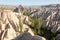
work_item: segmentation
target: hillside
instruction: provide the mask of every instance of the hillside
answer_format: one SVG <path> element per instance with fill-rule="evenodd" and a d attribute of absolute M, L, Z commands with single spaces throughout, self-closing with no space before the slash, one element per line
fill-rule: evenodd
<path fill-rule="evenodd" d="M 40 6 L 40 7 L 37 7 L 37 6 L 36 7 L 24 7 L 22 5 L 20 5 L 16 7 L 13 7 L 11 6 L 11 8 L 12 10 L 9 9 L 8 10 L 6 6 L 5 7 L 2 7 L 3 9 L 2 11 L 0 10 L 0 40 L 60 40 L 60 5 L 59 4 L 54 4 L 54 5 L 45 5 L 45 6 Z M 9 5 L 8 8 L 10 8 Z M 6 9 L 3 8 L 6 8 Z M 7 9 L 7 10 L 6 9 Z"/>

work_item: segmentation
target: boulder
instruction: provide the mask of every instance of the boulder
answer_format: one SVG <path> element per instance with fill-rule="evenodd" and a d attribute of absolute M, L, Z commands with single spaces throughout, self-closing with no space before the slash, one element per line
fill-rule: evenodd
<path fill-rule="evenodd" d="M 56 40 L 60 40 L 60 35 L 59 33 L 56 37 Z"/>
<path fill-rule="evenodd" d="M 12 40 L 31 40 L 33 36 L 28 32 L 25 32 L 21 34 L 14 39 Z"/>
<path fill-rule="evenodd" d="M 14 39 L 12 40 L 47 40 L 45 38 L 37 35 L 33 36 L 28 32 L 26 30 L 25 32 L 21 34 Z"/>
<path fill-rule="evenodd" d="M 34 36 L 33 36 L 32 40 L 47 40 L 45 38 L 41 36 L 36 35 Z"/>

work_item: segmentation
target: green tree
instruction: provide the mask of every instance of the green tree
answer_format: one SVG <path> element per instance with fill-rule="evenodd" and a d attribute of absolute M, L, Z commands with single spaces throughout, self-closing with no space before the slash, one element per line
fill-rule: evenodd
<path fill-rule="evenodd" d="M 29 16 L 29 12 L 25 11 L 24 11 L 23 15 L 28 16 Z"/>
<path fill-rule="evenodd" d="M 38 18 L 38 17 L 34 18 L 30 18 L 31 23 L 30 27 L 33 31 L 35 35 L 39 35 L 44 37 L 48 40 L 55 40 L 55 39 L 56 35 L 55 37 L 56 33 L 55 35 L 50 31 L 52 30 L 48 30 L 48 29 L 43 27 L 42 18 L 43 17 Z"/>
<path fill-rule="evenodd" d="M 34 34 L 40 34 L 40 29 L 42 25 L 42 18 L 35 17 L 37 18 L 33 19 L 35 18 L 31 18 L 31 23 L 32 21 L 31 25 L 32 31 L 33 29 Z"/>
<path fill-rule="evenodd" d="M 20 29 L 20 33 L 22 33 L 23 24 L 22 23 L 21 19 L 19 17 L 19 23 Z"/>

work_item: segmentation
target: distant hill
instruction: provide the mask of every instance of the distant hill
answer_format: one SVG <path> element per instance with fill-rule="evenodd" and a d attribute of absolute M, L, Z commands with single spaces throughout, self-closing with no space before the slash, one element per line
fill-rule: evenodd
<path fill-rule="evenodd" d="M 51 4 L 49 5 L 36 5 L 28 6 L 24 6 L 27 8 L 32 7 L 30 8 L 35 8 L 46 7 L 60 7 L 60 4 Z"/>
<path fill-rule="evenodd" d="M 48 5 L 44 5 L 40 7 L 60 7 L 60 4 L 52 4 Z"/>
<path fill-rule="evenodd" d="M 0 7 L 15 7 L 17 6 L 9 5 L 0 5 Z"/>
<path fill-rule="evenodd" d="M 5 10 L 14 10 L 16 7 L 17 6 L 7 5 L 0 5 L 0 11 Z"/>

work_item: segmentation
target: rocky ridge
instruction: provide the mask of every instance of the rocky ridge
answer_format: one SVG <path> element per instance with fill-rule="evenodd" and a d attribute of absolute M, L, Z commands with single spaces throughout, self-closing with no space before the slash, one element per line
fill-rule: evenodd
<path fill-rule="evenodd" d="M 14 38 L 20 34 L 20 30 L 18 29 L 20 29 L 19 22 L 19 18 L 20 18 L 22 23 L 23 23 L 23 29 L 22 27 L 23 32 L 27 29 L 25 28 L 29 28 L 29 32 L 33 35 L 34 35 L 30 28 L 25 24 L 22 22 L 24 22 L 24 19 L 28 24 L 29 20 L 28 22 L 28 17 L 25 16 L 20 13 L 13 12 L 9 10 L 5 10 L 2 12 L 0 12 L 0 40 L 10 40 Z"/>
<path fill-rule="evenodd" d="M 12 39 L 17 38 L 17 39 L 14 40 L 17 40 L 17 39 L 20 40 L 21 38 L 18 37 L 20 35 L 20 36 L 23 35 L 22 40 L 24 39 L 25 40 L 26 39 L 26 40 L 29 38 L 31 40 L 30 38 L 31 38 L 30 36 L 32 36 L 33 38 L 34 34 L 31 29 L 27 24 L 32 24 L 29 22 L 29 20 L 28 20 L 28 16 L 25 16 L 22 14 L 20 13 L 13 12 L 9 10 L 5 10 L 3 12 L 0 12 L 0 40 L 12 40 Z M 19 25 L 19 21 L 24 25 L 22 26 L 22 32 L 23 32 L 23 34 L 20 33 L 20 28 L 21 28 Z M 28 28 L 29 30 L 28 32 L 26 32 L 26 28 Z M 40 37 L 40 39 L 39 39 L 40 40 L 40 39 L 42 40 L 44 38 Z M 27 38 L 27 37 L 29 37 Z M 20 19 L 20 20 L 19 20 Z M 26 37 L 27 36 L 27 37 Z M 18 37 L 18 38 L 17 37 Z M 25 38 L 26 37 L 26 38 Z M 19 38 L 19 39 L 18 38 Z M 25 38 L 25 39 L 24 39 Z M 38 39 L 38 38 L 37 38 Z M 42 39 L 41 38 L 42 38 Z"/>

